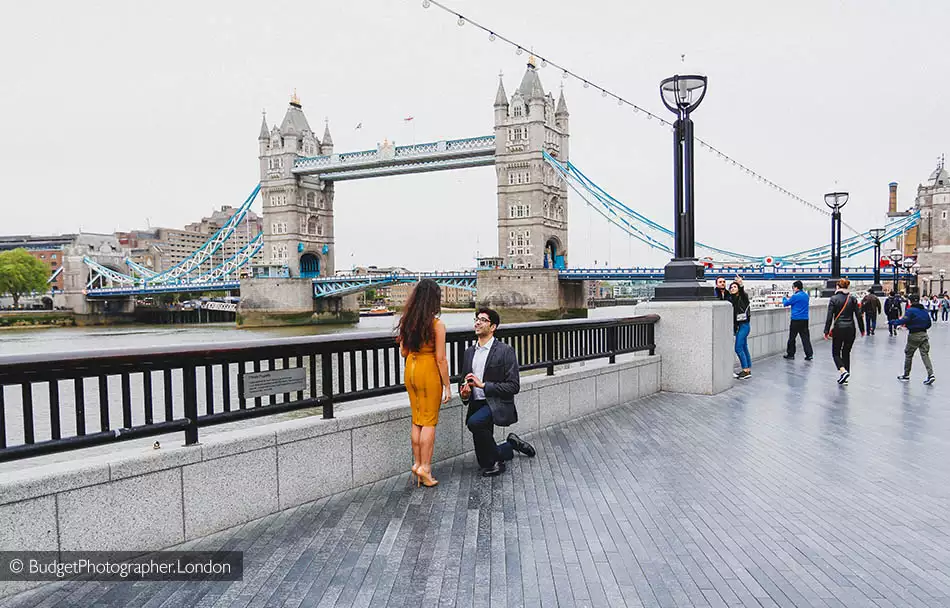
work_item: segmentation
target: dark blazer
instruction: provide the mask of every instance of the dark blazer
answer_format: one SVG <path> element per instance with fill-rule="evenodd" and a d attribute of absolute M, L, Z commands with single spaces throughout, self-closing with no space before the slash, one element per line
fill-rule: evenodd
<path fill-rule="evenodd" d="M 491 411 L 494 424 L 501 426 L 508 426 L 518 422 L 518 416 L 513 396 L 520 391 L 519 365 L 516 354 L 512 347 L 502 342 L 496 338 L 488 354 L 485 367 L 484 377 L 479 379 L 485 384 L 484 390 L 485 396 Z M 462 378 L 471 373 L 474 355 L 477 344 L 473 344 L 464 353 L 461 372 Z M 474 413 L 470 402 L 463 399 L 463 403 L 469 404 L 469 410 L 466 416 L 466 420 Z"/>

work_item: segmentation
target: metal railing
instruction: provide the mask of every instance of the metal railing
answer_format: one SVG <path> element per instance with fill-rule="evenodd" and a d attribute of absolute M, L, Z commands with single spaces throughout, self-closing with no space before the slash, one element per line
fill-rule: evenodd
<path fill-rule="evenodd" d="M 320 406 L 324 418 L 333 418 L 335 404 L 404 391 L 400 351 L 391 332 L 360 333 L 343 336 L 321 336 L 238 342 L 221 345 L 120 349 L 47 355 L 37 354 L 0 356 L 0 462 L 125 440 L 183 431 L 186 445 L 198 443 L 198 428 Z M 654 315 L 618 319 L 558 321 L 502 325 L 495 336 L 515 349 L 522 371 L 544 369 L 553 376 L 555 366 L 601 358 L 614 362 L 617 355 L 639 351 L 655 352 Z M 476 338 L 471 330 L 447 331 L 447 355 L 453 382 L 457 381 L 463 354 Z"/>

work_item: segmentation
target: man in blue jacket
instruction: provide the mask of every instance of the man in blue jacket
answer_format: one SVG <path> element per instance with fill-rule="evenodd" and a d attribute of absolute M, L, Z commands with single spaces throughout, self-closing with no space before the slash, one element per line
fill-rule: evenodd
<path fill-rule="evenodd" d="M 929 354 L 930 348 L 927 331 L 932 325 L 931 317 L 927 310 L 921 305 L 917 294 L 910 294 L 910 303 L 903 317 L 889 321 L 889 325 L 896 327 L 900 325 L 906 326 L 909 333 L 905 350 L 904 374 L 897 378 L 903 382 L 909 382 L 914 354 L 918 349 L 929 376 L 923 383 L 930 386 L 935 382 L 935 378 L 931 361 Z"/>
<path fill-rule="evenodd" d="M 787 354 L 783 357 L 790 360 L 794 359 L 796 350 L 795 336 L 800 334 L 805 355 L 805 361 L 813 360 L 813 352 L 809 330 L 809 295 L 803 291 L 803 283 L 797 279 L 793 284 L 793 294 L 789 297 L 783 299 L 783 306 L 791 308 L 791 318 L 789 336 L 787 347 Z"/>

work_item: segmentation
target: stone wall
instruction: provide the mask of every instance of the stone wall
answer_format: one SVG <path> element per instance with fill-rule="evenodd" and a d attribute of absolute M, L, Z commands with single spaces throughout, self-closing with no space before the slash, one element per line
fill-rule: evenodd
<path fill-rule="evenodd" d="M 46 467 L 36 467 L 5 476 L 0 485 L 0 550 L 128 550 L 146 552 L 162 549 L 282 510 L 409 471 L 411 460 L 409 399 L 403 394 L 358 407 L 356 403 L 338 407 L 336 419 L 328 420 L 315 416 L 209 435 L 197 446 L 164 448 L 123 457 L 121 450 L 103 458 L 83 458 L 80 451 L 73 460 Z M 660 356 L 623 356 L 612 366 L 604 360 L 564 370 L 553 376 L 525 375 L 516 400 L 520 421 L 514 426 L 496 429 L 499 440 L 512 431 L 528 436 L 537 430 L 632 401 L 660 391 Z M 441 409 L 434 459 L 438 461 L 464 454 L 473 448 L 463 418 L 465 406 L 456 397 Z M 37 584 L 0 582 L 0 598 Z"/>
<path fill-rule="evenodd" d="M 790 308 L 780 308 L 753 310 L 751 320 L 752 325 L 749 337 L 749 350 L 754 360 L 785 353 L 789 333 L 790 317 Z M 812 298 L 810 304 L 809 321 L 810 335 L 813 348 L 817 351 L 824 342 L 822 334 L 828 306 L 828 299 Z M 796 337 L 796 357 L 804 357 L 802 349 L 801 339 Z"/>
<path fill-rule="evenodd" d="M 237 325 L 251 327 L 286 325 L 301 325 L 323 323 L 354 323 L 358 321 L 358 307 L 356 295 L 339 298 L 324 298 L 317 301 L 313 296 L 313 287 L 311 279 L 283 278 L 255 278 L 241 280 L 241 299 L 237 313 Z"/>
<path fill-rule="evenodd" d="M 584 281 L 570 282 L 559 281 L 557 269 L 505 269 L 477 271 L 477 304 L 496 308 L 502 317 L 503 322 L 518 322 L 523 321 L 586 317 L 586 286 Z"/>

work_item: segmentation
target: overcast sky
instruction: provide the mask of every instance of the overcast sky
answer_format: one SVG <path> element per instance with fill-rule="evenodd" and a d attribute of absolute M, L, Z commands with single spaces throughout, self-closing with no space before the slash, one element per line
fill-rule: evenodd
<path fill-rule="evenodd" d="M 315 131 L 328 117 L 337 152 L 373 148 L 384 138 L 403 144 L 492 133 L 492 105 L 500 69 L 510 94 L 521 79 L 526 58 L 419 0 L 373 0 L 289 2 L 171 2 L 8 2 L 0 26 L 0 115 L 3 121 L 0 172 L 5 188 L 0 234 L 106 231 L 182 226 L 225 204 L 238 205 L 259 181 L 257 138 L 263 108 L 270 124 L 281 119 L 295 87 Z M 917 187 L 950 145 L 950 58 L 941 24 L 950 23 L 950 2 L 939 0 L 654 1 L 445 0 L 451 7 L 659 114 L 658 81 L 686 67 L 709 75 L 709 93 L 694 117 L 697 135 L 805 198 L 820 204 L 824 191 L 850 190 L 844 220 L 861 229 L 882 225 L 890 180 L 899 182 L 900 207 L 912 206 Z M 337 265 L 400 265 L 418 269 L 469 267 L 477 249 L 483 255 L 497 252 L 494 169 L 484 168 L 339 183 L 336 192 Z M 608 192 L 653 219 L 672 225 L 671 136 L 668 131 L 569 79 L 564 88 L 571 114 L 571 160 Z M 829 220 L 760 184 L 701 149 L 697 153 L 697 239 L 731 250 L 774 256 L 827 243 Z M 570 265 L 662 263 L 667 258 L 625 238 L 571 194 L 569 254 Z M 543 86 L 556 94 L 562 75 L 549 68 L 540 70 Z"/>

